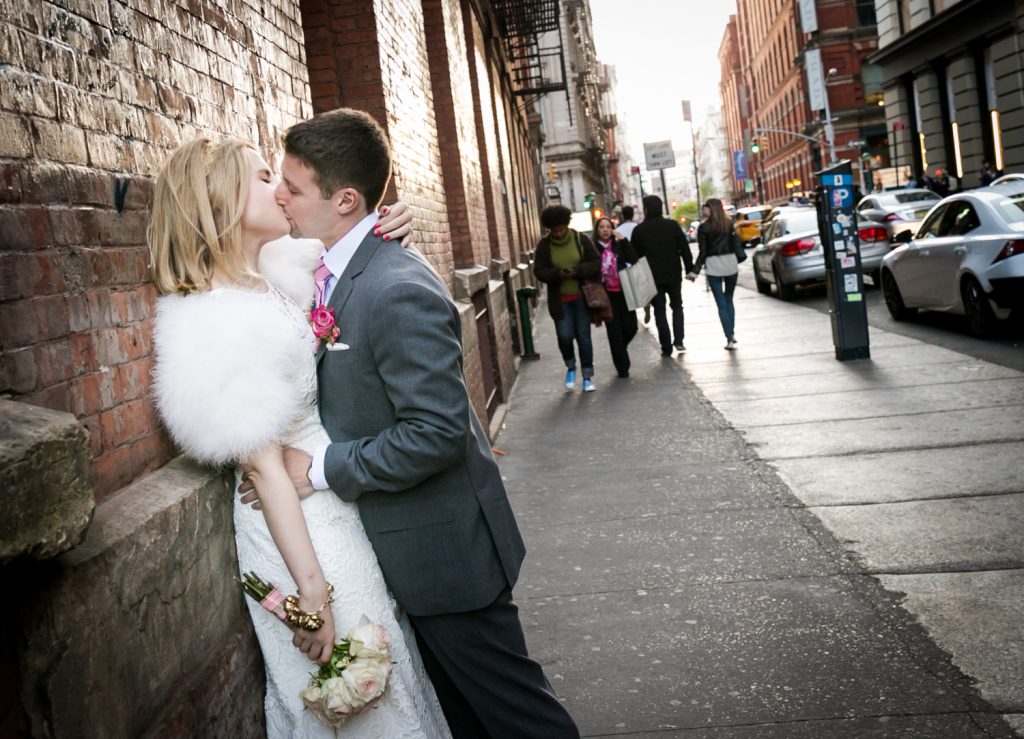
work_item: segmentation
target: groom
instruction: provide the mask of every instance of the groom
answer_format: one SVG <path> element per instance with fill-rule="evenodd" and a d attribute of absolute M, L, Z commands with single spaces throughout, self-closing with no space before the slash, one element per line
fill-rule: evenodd
<path fill-rule="evenodd" d="M 333 311 L 340 334 L 331 346 L 322 340 L 317 351 L 320 415 L 332 441 L 312 456 L 291 448 L 285 451 L 287 465 L 300 496 L 328 487 L 346 501 L 355 501 L 390 590 L 411 619 L 421 654 L 455 737 L 579 737 L 573 721 L 554 696 L 540 666 L 529 658 L 512 594 L 525 550 L 488 440 L 470 404 L 462 372 L 460 315 L 444 283 L 416 249 L 387 244 L 375 233 L 376 211 L 391 175 L 390 151 L 383 130 L 367 113 L 340 108 L 296 125 L 287 132 L 278 200 L 298 236 L 321 239 L 327 249 L 316 275 L 318 297 Z"/>

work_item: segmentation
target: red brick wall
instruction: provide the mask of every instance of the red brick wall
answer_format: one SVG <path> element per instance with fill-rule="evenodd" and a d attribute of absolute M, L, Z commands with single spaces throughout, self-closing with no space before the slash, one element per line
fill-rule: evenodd
<path fill-rule="evenodd" d="M 263 3 L 260 11 L 245 4 L 192 0 L 186 6 L 91 0 L 56 4 L 44 1 L 4 3 L 0 26 L 4 64 L 0 80 L 0 394 L 75 414 L 90 431 L 99 501 L 174 455 L 147 399 L 151 360 L 151 323 L 155 292 L 147 280 L 148 251 L 144 241 L 152 178 L 169 149 L 201 132 L 233 135 L 258 142 L 270 157 L 284 128 L 310 113 L 298 11 L 290 0 Z M 116 187 L 128 184 L 121 213 L 116 207 Z"/>
<path fill-rule="evenodd" d="M 485 253 L 488 240 L 487 211 L 484 199 L 471 80 L 467 63 L 465 36 L 460 30 L 465 26 L 460 0 L 423 0 L 424 18 L 436 117 L 452 241 L 453 263 L 456 268 L 475 265 L 477 252 Z"/>

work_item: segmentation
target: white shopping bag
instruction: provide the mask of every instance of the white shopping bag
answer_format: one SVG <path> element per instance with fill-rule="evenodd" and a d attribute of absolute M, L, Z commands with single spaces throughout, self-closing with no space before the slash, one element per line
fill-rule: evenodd
<path fill-rule="evenodd" d="M 633 310 L 645 307 L 657 293 L 657 288 L 654 281 L 652 273 L 645 257 L 641 257 L 637 263 L 620 271 L 619 276 L 624 298 L 628 309 Z"/>

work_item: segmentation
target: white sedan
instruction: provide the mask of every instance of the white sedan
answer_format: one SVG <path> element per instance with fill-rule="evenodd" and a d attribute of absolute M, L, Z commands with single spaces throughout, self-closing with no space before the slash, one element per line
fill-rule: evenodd
<path fill-rule="evenodd" d="M 965 192 L 945 198 L 928 213 L 916 235 L 897 239 L 906 242 L 883 257 L 880 277 L 885 301 L 893 319 L 904 320 L 919 308 L 965 315 L 971 330 L 976 336 L 990 336 L 998 321 L 1008 319 L 1015 309 L 1019 315 L 1024 306 L 1024 183 L 1016 182 Z"/>

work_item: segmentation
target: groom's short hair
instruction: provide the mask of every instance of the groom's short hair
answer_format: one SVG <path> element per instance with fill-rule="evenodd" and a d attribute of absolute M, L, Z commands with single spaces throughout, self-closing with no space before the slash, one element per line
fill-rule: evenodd
<path fill-rule="evenodd" d="M 293 126 L 287 131 L 284 141 L 285 151 L 313 170 L 323 197 L 328 198 L 341 188 L 353 188 L 365 197 L 368 210 L 375 210 L 383 198 L 391 173 L 390 149 L 384 129 L 366 112 L 348 108 L 339 108 L 316 116 Z"/>

